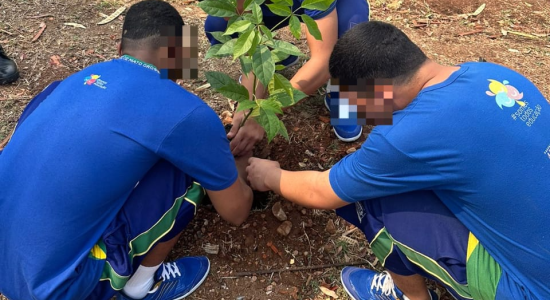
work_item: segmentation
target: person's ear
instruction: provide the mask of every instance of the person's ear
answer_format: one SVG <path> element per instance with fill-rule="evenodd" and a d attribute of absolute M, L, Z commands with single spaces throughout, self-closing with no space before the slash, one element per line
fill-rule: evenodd
<path fill-rule="evenodd" d="M 119 56 L 122 56 L 121 46 L 121 42 L 118 42 L 117 45 L 117 52 Z"/>

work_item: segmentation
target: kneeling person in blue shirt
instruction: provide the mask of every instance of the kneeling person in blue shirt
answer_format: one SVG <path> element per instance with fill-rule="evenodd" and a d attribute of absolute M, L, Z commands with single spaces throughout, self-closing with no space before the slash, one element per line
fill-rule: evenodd
<path fill-rule="evenodd" d="M 310 171 L 296 172 L 281 170 L 277 162 L 252 158 L 247 169 L 249 181 L 257 190 L 272 190 L 301 205 L 321 209 L 337 209 L 337 213 L 363 231 L 374 253 L 387 270 L 382 273 L 348 266 L 342 270 L 341 281 L 352 299 L 401 299 L 422 300 L 437 299 L 437 294 L 425 287 L 424 276 L 442 284 L 457 299 L 496 300 L 519 299 L 550 299 L 550 237 L 549 200 L 550 186 L 547 175 L 550 168 L 550 105 L 535 85 L 522 75 L 508 68 L 490 63 L 464 63 L 457 66 L 444 66 L 430 60 L 402 31 L 391 25 L 379 21 L 356 25 L 338 41 L 331 56 L 329 69 L 332 77 L 349 82 L 360 79 L 393 79 L 393 125 L 377 125 L 359 150 L 347 156 L 325 172 Z M 370 49 L 367 56 L 362 49 Z"/>
<path fill-rule="evenodd" d="M 148 0 L 133 5 L 127 13 L 123 27 L 120 58 L 90 66 L 60 82 L 54 82 L 30 103 L 17 124 L 14 134 L 0 156 L 0 289 L 0 293 L 12 300 L 35 299 L 110 299 L 115 295 L 120 299 L 181 299 L 195 290 L 206 278 L 210 265 L 207 257 L 185 257 L 169 263 L 163 263 L 182 231 L 194 216 L 199 202 L 207 193 L 221 217 L 234 224 L 240 224 L 247 218 L 252 202 L 252 193 L 237 169 L 244 170 L 245 161 L 236 161 L 231 153 L 225 131 L 216 113 L 199 98 L 183 89 L 171 80 L 163 79 L 159 71 L 168 60 L 170 50 L 162 40 L 165 27 L 179 29 L 185 24 L 176 9 L 164 1 Z"/>

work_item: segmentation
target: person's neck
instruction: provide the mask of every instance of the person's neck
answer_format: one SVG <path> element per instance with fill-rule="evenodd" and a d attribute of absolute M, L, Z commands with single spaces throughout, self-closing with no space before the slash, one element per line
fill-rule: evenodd
<path fill-rule="evenodd" d="M 127 55 L 132 57 L 145 63 L 149 64 L 153 66 L 157 69 L 159 69 L 159 65 L 158 58 L 155 52 L 153 55 L 152 51 L 146 51 L 138 50 L 136 51 L 132 51 L 121 53 L 121 56 Z"/>
<path fill-rule="evenodd" d="M 454 66 L 445 66 L 431 60 L 427 60 L 420 68 L 411 80 L 411 82 L 398 89 L 402 89 L 400 94 L 402 95 L 396 104 L 396 109 L 403 109 L 417 97 L 421 90 L 445 81 L 451 74 L 460 69 L 460 67 Z"/>

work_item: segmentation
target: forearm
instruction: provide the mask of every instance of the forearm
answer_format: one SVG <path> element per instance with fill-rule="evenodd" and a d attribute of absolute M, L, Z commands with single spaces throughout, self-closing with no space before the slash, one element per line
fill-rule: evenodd
<path fill-rule="evenodd" d="M 266 186 L 274 192 L 280 195 L 290 201 L 305 207 L 319 209 L 334 209 L 345 205 L 346 204 L 335 195 L 330 186 L 328 175 L 329 171 L 322 172 L 314 171 L 289 171 L 277 169 L 266 176 Z"/>
<path fill-rule="evenodd" d="M 328 68 L 328 58 L 311 58 L 307 63 L 302 66 L 290 81 L 293 87 L 300 90 L 308 95 L 312 95 L 330 79 L 330 76 Z"/>

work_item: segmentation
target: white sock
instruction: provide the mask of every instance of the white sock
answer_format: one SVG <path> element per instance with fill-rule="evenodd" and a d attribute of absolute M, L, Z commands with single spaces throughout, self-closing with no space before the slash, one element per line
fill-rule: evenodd
<path fill-rule="evenodd" d="M 123 289 L 124 294 L 132 298 L 137 299 L 141 299 L 145 297 L 152 287 L 154 283 L 154 274 L 159 268 L 162 264 L 162 263 L 157 266 L 147 267 L 140 265 L 132 277 L 127 282 Z"/>

